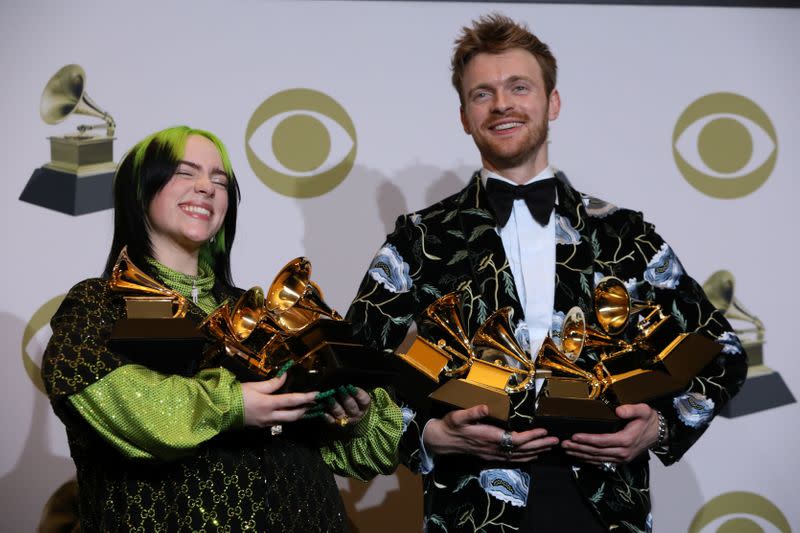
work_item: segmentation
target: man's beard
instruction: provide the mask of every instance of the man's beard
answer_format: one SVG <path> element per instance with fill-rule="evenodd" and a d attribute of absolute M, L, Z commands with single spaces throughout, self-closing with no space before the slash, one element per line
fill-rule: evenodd
<path fill-rule="evenodd" d="M 492 143 L 488 142 L 478 144 L 478 148 L 484 160 L 488 161 L 498 170 L 520 167 L 525 163 L 534 158 L 544 144 L 546 143 L 549 129 L 548 113 L 546 109 L 542 121 L 532 130 L 522 142 L 521 146 L 512 152 L 506 153 L 495 149 Z"/>

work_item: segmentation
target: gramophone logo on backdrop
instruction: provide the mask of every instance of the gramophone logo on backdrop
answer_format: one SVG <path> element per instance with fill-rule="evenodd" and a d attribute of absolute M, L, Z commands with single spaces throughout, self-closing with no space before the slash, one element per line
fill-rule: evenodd
<path fill-rule="evenodd" d="M 748 355 L 748 370 L 746 382 L 741 390 L 723 409 L 721 415 L 731 418 L 753 413 L 795 402 L 795 398 L 778 372 L 766 366 L 764 360 L 763 348 L 765 341 L 765 327 L 758 317 L 746 309 L 734 295 L 735 277 L 728 271 L 722 270 L 713 273 L 704 284 L 703 288 L 710 302 L 723 313 L 734 329 Z"/>
<path fill-rule="evenodd" d="M 20 200 L 71 215 L 80 215 L 111 208 L 113 204 L 112 195 L 113 176 L 116 168 L 113 158 L 113 143 L 115 123 L 111 116 L 94 103 L 85 91 L 86 75 L 82 67 L 72 64 L 62 67 L 46 84 L 40 100 L 40 116 L 48 124 L 58 124 L 71 115 L 86 115 L 101 118 L 105 123 L 77 126 L 78 134 L 49 137 L 50 143 L 51 161 L 34 171 L 20 196 Z M 90 135 L 86 133 L 96 128 L 106 128 L 106 135 Z"/>
<path fill-rule="evenodd" d="M 356 157 L 356 130 L 350 117 L 342 106 L 326 94 L 311 89 L 297 88 L 275 93 L 259 105 L 248 122 L 245 137 L 246 154 L 251 167 L 260 180 L 271 189 L 281 194 L 297 198 L 308 198 L 322 195 L 332 190 L 344 180 L 352 168 Z"/>
<path fill-rule="evenodd" d="M 769 177 L 774 168 L 777 157 L 777 137 L 773 124 L 765 112 L 753 101 L 738 94 L 721 92 L 706 95 L 691 103 L 678 119 L 673 132 L 673 155 L 680 172 L 691 185 L 704 194 L 716 198 L 727 199 L 743 197 L 757 190 Z"/>

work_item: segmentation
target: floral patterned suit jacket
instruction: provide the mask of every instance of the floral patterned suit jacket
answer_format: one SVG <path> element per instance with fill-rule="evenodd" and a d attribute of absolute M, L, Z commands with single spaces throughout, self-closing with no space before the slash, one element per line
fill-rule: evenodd
<path fill-rule="evenodd" d="M 657 454 L 665 465 L 679 460 L 743 383 L 747 369 L 746 356 L 730 325 L 706 298 L 700 286 L 685 273 L 674 252 L 639 214 L 578 193 L 561 173 L 557 174 L 555 298 L 551 336 L 557 338 L 565 312 L 577 304 L 590 319 L 594 314 L 592 293 L 596 282 L 605 275 L 615 275 L 624 281 L 634 297 L 657 301 L 687 331 L 699 332 L 724 345 L 721 354 L 699 374 L 681 394 L 652 403 L 665 415 L 669 433 L 669 449 Z M 348 313 L 356 333 L 366 343 L 380 350 L 394 350 L 402 341 L 413 320 L 439 296 L 458 289 L 465 292 L 465 326 L 469 335 L 497 308 L 512 306 L 516 320 L 524 320 L 513 278 L 479 174 L 475 173 L 465 190 L 421 211 L 399 217 L 395 228 L 373 260 Z M 488 464 L 469 456 L 439 456 L 430 470 L 420 451 L 420 434 L 430 415 L 405 408 L 401 456 L 408 467 L 424 474 L 425 522 L 427 531 L 516 531 L 522 521 L 531 480 L 528 473 L 510 464 Z M 648 454 L 612 472 L 578 462 L 571 467 L 577 485 L 603 523 L 610 529 L 622 531 L 651 531 Z M 536 424 L 532 416 L 533 393 L 513 394 L 510 424 L 518 429 Z M 596 361 L 596 354 L 585 353 L 577 362 L 589 370 Z"/>

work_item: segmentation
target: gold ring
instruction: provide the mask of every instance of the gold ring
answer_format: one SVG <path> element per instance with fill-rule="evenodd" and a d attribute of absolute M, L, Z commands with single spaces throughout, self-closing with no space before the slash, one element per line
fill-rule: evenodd
<path fill-rule="evenodd" d="M 341 427 L 345 427 L 349 425 L 350 421 L 349 417 L 346 415 L 342 415 L 342 416 L 335 419 L 335 423 L 339 426 Z"/>

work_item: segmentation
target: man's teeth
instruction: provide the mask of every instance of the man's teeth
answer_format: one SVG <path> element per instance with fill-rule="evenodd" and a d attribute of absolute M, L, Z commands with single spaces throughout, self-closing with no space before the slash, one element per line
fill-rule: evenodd
<path fill-rule="evenodd" d="M 210 216 L 211 212 L 207 209 L 202 207 L 190 205 L 186 205 L 181 207 L 186 211 L 196 213 L 207 216 Z"/>
<path fill-rule="evenodd" d="M 495 130 L 506 130 L 515 127 L 519 126 L 522 124 L 519 122 L 513 122 L 511 123 L 505 123 L 494 127 Z"/>

